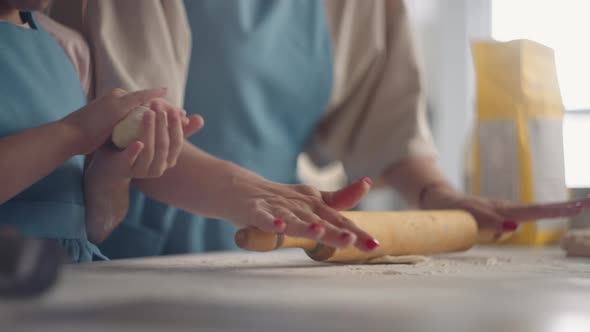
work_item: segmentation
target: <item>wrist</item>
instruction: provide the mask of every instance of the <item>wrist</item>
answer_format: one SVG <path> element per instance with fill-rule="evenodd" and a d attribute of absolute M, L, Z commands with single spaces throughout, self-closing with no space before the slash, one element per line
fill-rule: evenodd
<path fill-rule="evenodd" d="M 417 202 L 418 207 L 421 209 L 431 209 L 444 208 L 445 203 L 441 204 L 441 202 L 445 202 L 448 201 L 448 198 L 458 198 L 462 196 L 462 194 L 454 189 L 446 182 L 432 182 L 424 185 L 419 192 Z M 446 199 L 442 199 L 443 196 Z"/>
<path fill-rule="evenodd" d="M 233 222 L 240 220 L 240 215 L 248 206 L 249 198 L 256 196 L 258 192 L 272 185 L 273 183 L 261 177 L 255 173 L 231 163 L 227 163 L 223 168 L 225 174 L 221 183 L 218 187 L 216 198 L 214 200 L 222 204 L 214 204 L 216 211 L 212 211 L 216 218 Z"/>
<path fill-rule="evenodd" d="M 85 173 L 85 180 L 86 192 L 101 193 L 107 194 L 122 190 L 128 190 L 131 184 L 132 179 L 129 177 L 120 177 L 116 176 L 108 175 L 103 172 L 98 171 L 90 165 Z"/>
<path fill-rule="evenodd" d="M 129 204 L 129 191 L 131 179 L 115 179 L 99 175 L 93 176 L 92 171 L 86 173 L 85 180 L 85 197 L 87 209 L 86 224 L 89 239 L 93 244 L 98 244 L 105 240 L 112 231 L 125 216 L 127 212 Z"/>
<path fill-rule="evenodd" d="M 73 155 L 78 155 L 85 154 L 83 143 L 86 138 L 78 128 L 69 122 L 69 116 L 66 117 L 53 123 L 54 126 L 56 126 L 59 136 L 63 143 L 64 150 L 66 150 L 68 154 Z"/>

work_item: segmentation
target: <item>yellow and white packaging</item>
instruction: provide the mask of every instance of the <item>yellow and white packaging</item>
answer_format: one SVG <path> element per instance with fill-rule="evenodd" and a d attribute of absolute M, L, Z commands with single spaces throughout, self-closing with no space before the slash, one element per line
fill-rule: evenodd
<path fill-rule="evenodd" d="M 538 203 L 562 201 L 568 199 L 568 192 L 565 181 L 564 158 L 562 128 L 564 108 L 558 82 L 553 49 L 529 40 L 516 40 L 508 42 L 484 41 L 473 42 L 472 47 L 477 79 L 477 113 L 471 155 L 467 171 L 469 190 L 472 194 L 524 203 Z M 558 220 L 552 219 L 522 224 L 514 235 L 502 242 L 514 244 L 541 245 L 556 243 L 568 228 L 567 219 Z"/>

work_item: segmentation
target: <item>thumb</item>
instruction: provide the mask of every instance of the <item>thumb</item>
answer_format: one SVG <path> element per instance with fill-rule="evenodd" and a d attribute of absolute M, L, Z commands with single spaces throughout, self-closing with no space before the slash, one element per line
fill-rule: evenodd
<path fill-rule="evenodd" d="M 135 141 L 130 144 L 122 151 L 114 152 L 112 159 L 112 168 L 117 170 L 116 172 L 125 174 L 129 173 L 129 169 L 132 168 L 144 147 L 144 144 L 140 141 Z"/>
<path fill-rule="evenodd" d="M 322 197 L 325 203 L 332 208 L 338 210 L 347 210 L 356 206 L 360 201 L 369 191 L 372 184 L 372 179 L 366 177 L 344 188 L 334 192 L 322 192 Z"/>
<path fill-rule="evenodd" d="M 131 144 L 125 149 L 124 153 L 127 158 L 129 162 L 129 165 L 133 165 L 137 159 L 144 147 L 144 144 L 140 141 L 136 141 Z"/>
<path fill-rule="evenodd" d="M 124 150 L 119 152 L 115 152 L 111 165 L 114 174 L 118 174 L 125 177 L 133 177 L 132 172 L 133 166 L 135 162 L 143 150 L 145 145 L 140 141 L 135 141 L 127 146 Z"/>
<path fill-rule="evenodd" d="M 189 121 L 188 124 L 183 127 L 183 130 L 185 138 L 189 137 L 196 133 L 198 131 L 204 126 L 204 122 L 203 118 L 199 115 L 193 115 L 188 118 Z"/>

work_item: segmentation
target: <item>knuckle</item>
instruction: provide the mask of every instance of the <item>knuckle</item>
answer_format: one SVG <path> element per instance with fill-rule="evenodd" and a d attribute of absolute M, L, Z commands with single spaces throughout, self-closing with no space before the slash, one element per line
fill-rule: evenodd
<path fill-rule="evenodd" d="M 161 176 L 159 175 L 157 170 L 153 170 L 149 171 L 146 177 L 151 178 L 155 178 Z"/>
<path fill-rule="evenodd" d="M 338 221 L 343 224 L 348 226 L 352 226 L 355 225 L 354 222 L 347 218 L 342 216 L 338 216 L 340 217 L 337 217 Z"/>
<path fill-rule="evenodd" d="M 300 215 L 300 219 L 304 221 L 309 223 L 313 223 L 315 224 L 319 223 L 319 219 L 317 216 L 307 213 L 309 214 L 304 214 Z"/>
<path fill-rule="evenodd" d="M 165 109 L 165 104 L 160 100 L 157 99 L 152 101 L 151 100 L 150 104 L 153 110 L 158 111 L 164 111 Z"/>
<path fill-rule="evenodd" d="M 110 91 L 109 95 L 115 97 L 120 97 L 127 94 L 127 91 L 124 90 L 120 88 L 115 88 Z"/>
<path fill-rule="evenodd" d="M 278 209 L 278 215 L 286 222 L 292 222 L 296 220 L 297 218 L 289 208 Z"/>
<path fill-rule="evenodd" d="M 153 172 L 153 176 L 158 177 L 162 176 L 165 172 L 167 168 L 167 165 L 165 164 L 161 164 L 156 167 Z"/>
<path fill-rule="evenodd" d="M 263 206 L 263 203 L 259 200 L 257 199 L 249 201 L 246 205 L 246 209 L 250 210 L 251 211 L 258 211 L 262 210 Z"/>
<path fill-rule="evenodd" d="M 316 197 L 321 195 L 319 190 L 314 187 L 307 185 L 295 185 L 295 190 L 302 194 Z"/>
<path fill-rule="evenodd" d="M 307 205 L 308 205 L 313 208 L 318 209 L 322 209 L 326 207 L 326 205 L 322 198 L 316 197 L 307 197 L 305 201 Z"/>

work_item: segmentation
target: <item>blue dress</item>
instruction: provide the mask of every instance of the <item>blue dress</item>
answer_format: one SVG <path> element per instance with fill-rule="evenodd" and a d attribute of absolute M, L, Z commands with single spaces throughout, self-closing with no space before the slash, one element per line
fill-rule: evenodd
<path fill-rule="evenodd" d="M 33 15 L 29 13 L 21 13 L 22 18 L 33 28 L 28 29 L 5 22 L 0 22 L 0 40 L 2 44 L 0 51 L 0 137 L 6 137 L 30 128 L 43 125 L 60 119 L 85 105 L 86 99 L 80 80 L 72 63 L 64 51 L 52 37 L 38 25 Z M 0 225 L 14 225 L 22 234 L 31 237 L 54 239 L 60 241 L 70 260 L 75 262 L 90 261 L 96 256 L 101 257 L 99 249 L 89 242 L 86 235 L 83 181 L 84 156 L 74 156 L 50 174 L 5 203 L 0 205 Z"/>
<path fill-rule="evenodd" d="M 234 162 L 271 180 L 283 183 L 294 183 L 298 181 L 296 174 L 297 157 L 303 149 L 328 105 L 332 87 L 333 63 L 332 47 L 323 1 L 311 0 L 281 1 L 257 0 L 188 0 L 185 4 L 193 36 L 193 46 L 187 86 L 185 107 L 188 112 L 202 114 L 207 125 L 189 140 L 212 155 Z M 100 248 L 111 258 L 237 249 L 234 243 L 235 227 L 228 222 L 206 219 L 161 204 L 134 192 L 132 199 L 131 210 L 125 221 Z"/>

